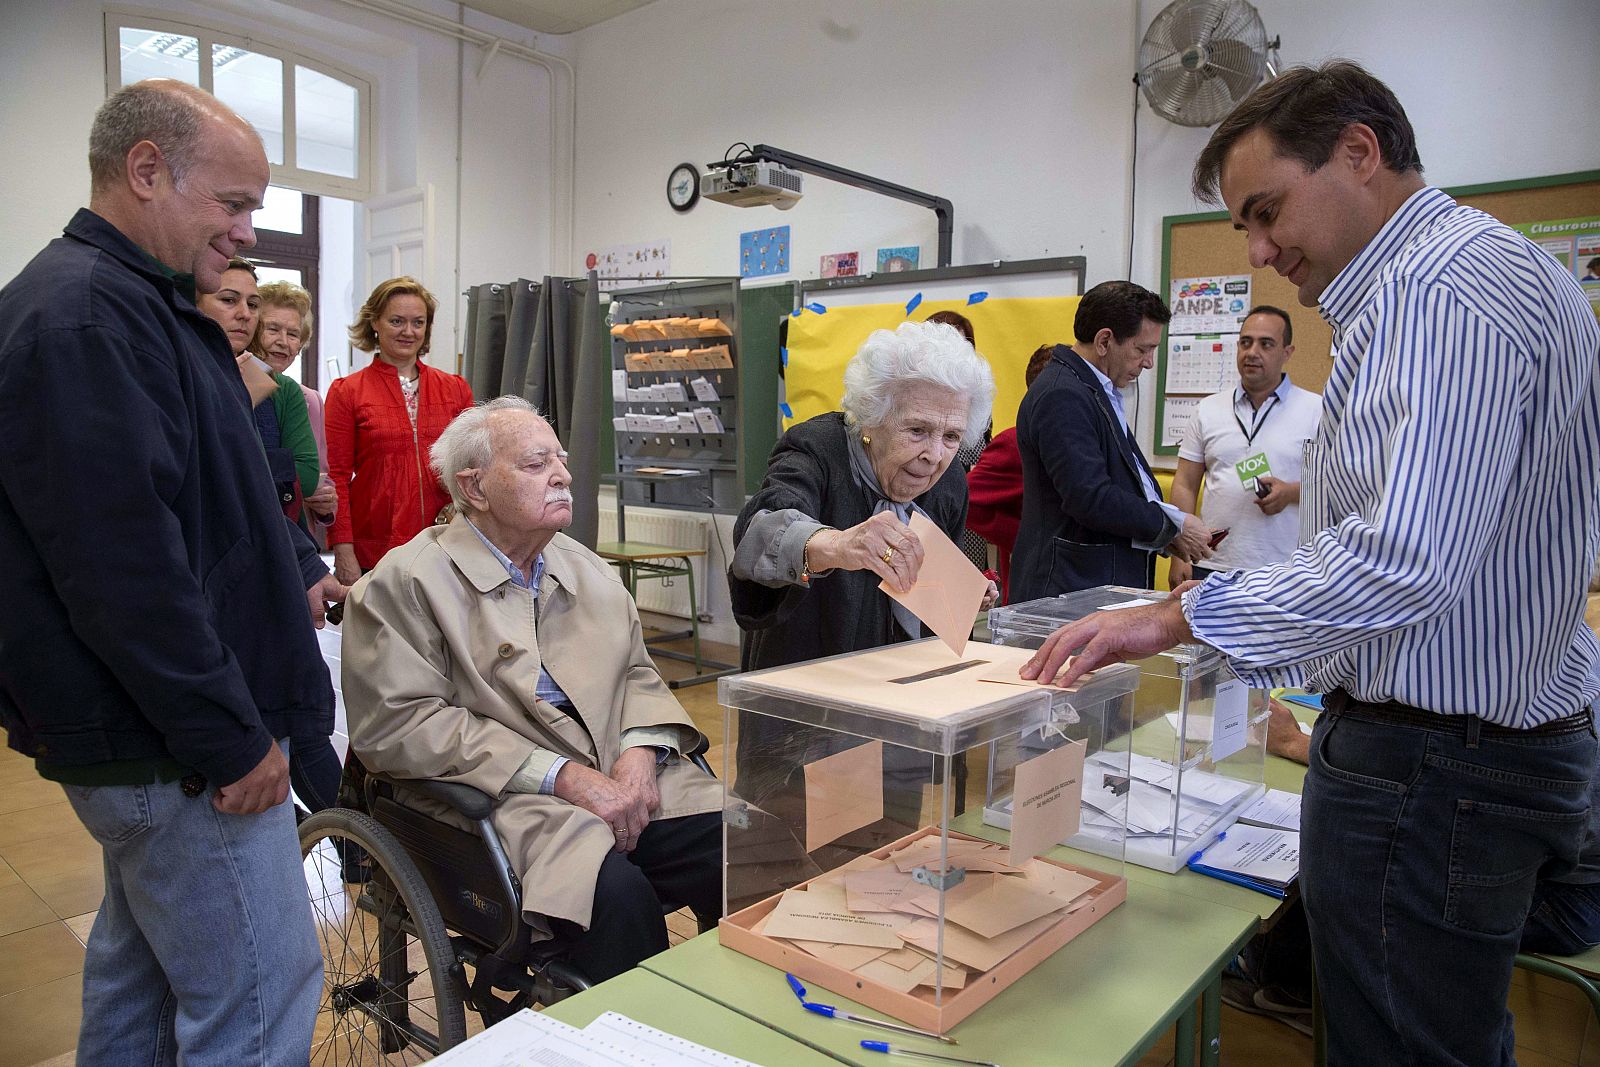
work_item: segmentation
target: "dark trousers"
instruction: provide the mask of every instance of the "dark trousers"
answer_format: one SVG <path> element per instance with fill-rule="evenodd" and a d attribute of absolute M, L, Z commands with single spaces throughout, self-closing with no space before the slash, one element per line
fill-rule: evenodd
<path fill-rule="evenodd" d="M 328 735 L 317 733 L 291 735 L 289 751 L 290 781 L 295 793 L 311 814 L 336 805 L 342 772 L 341 763 Z"/>
<path fill-rule="evenodd" d="M 690 909 L 699 917 L 710 919 L 721 916 L 722 822 L 720 813 L 709 813 L 651 822 L 643 832 L 633 853 L 608 853 L 598 874 L 590 926 L 586 931 L 570 920 L 552 919 L 553 933 L 567 945 L 567 958 L 594 983 L 620 975 L 669 946 L 662 907 L 665 902 Z"/>
<path fill-rule="evenodd" d="M 1522 934 L 1521 951 L 1561 955 L 1576 955 L 1600 943 L 1600 884 L 1542 883 L 1535 890 L 1534 905 Z"/>
<path fill-rule="evenodd" d="M 1475 1067 L 1513 1063 L 1512 1028 L 1507 999 L 1514 959 L 1539 877 L 1573 870 L 1583 841 L 1596 746 L 1592 725 L 1555 733 L 1493 731 L 1471 716 L 1400 721 L 1381 709 L 1331 698 L 1313 733 L 1302 813 L 1302 887 L 1319 989 L 1327 1019 L 1329 1065 L 1457 1064 Z"/>

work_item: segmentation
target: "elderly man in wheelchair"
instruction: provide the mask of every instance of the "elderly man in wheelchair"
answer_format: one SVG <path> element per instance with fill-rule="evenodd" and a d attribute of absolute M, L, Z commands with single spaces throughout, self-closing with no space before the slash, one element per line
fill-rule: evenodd
<path fill-rule="evenodd" d="M 487 816 L 520 883 L 522 915 L 534 941 L 547 942 L 592 982 L 616 976 L 668 946 L 662 902 L 690 907 L 704 924 L 721 908 L 721 789 L 716 780 L 687 758 L 705 743 L 648 658 L 634 602 L 609 566 L 562 532 L 573 519 L 565 453 L 548 423 L 520 397 L 500 397 L 462 412 L 431 449 L 432 468 L 451 493 L 459 513 L 449 525 L 432 527 L 389 553 L 355 585 L 346 607 L 342 655 L 351 749 L 367 770 L 396 782 L 400 804 L 470 830 L 473 821 L 423 788 L 408 796 L 405 781 L 463 784 L 490 797 Z"/>

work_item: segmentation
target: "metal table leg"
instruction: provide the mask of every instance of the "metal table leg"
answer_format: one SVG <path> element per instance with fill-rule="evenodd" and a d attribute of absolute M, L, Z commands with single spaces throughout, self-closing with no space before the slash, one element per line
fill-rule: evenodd
<path fill-rule="evenodd" d="M 1219 973 L 1202 993 L 1202 1015 L 1200 1039 L 1200 1061 L 1203 1067 L 1218 1067 L 1220 1061 L 1221 977 Z"/>
<path fill-rule="evenodd" d="M 1196 1006 L 1192 1001 L 1178 1017 L 1175 1028 L 1175 1044 L 1174 1067 L 1195 1067 Z"/>

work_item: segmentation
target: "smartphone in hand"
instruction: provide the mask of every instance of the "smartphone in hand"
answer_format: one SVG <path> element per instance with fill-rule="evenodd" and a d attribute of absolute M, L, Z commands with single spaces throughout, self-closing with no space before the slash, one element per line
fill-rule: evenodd
<path fill-rule="evenodd" d="M 1266 482 L 1264 478 L 1257 477 L 1254 493 L 1258 499 L 1264 499 L 1271 491 L 1271 487 Z"/>
<path fill-rule="evenodd" d="M 1209 547 L 1216 548 L 1229 534 L 1231 528 L 1224 528 L 1219 530 L 1214 531 L 1209 542 Z"/>

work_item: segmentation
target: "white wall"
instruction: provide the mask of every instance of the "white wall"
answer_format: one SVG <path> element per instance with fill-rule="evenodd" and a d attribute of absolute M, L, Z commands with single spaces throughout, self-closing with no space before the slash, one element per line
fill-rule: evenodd
<path fill-rule="evenodd" d="M 138 0 L 134 9 L 164 18 L 223 26 L 322 58 L 368 78 L 375 87 L 375 196 L 429 182 L 435 189 L 434 243 L 428 285 L 442 300 L 430 362 L 453 369 L 460 342 L 461 290 L 479 281 L 547 273 L 551 268 L 551 79 L 544 69 L 503 53 L 478 77 L 480 50 L 437 33 L 331 0 L 210 0 Z M 87 199 L 86 141 L 92 115 L 105 94 L 103 7 L 92 0 L 6 0 L 0 59 L 8 87 L 6 107 L 0 110 L 0 142 L 9 148 L 0 179 L 0 200 L 10 206 L 10 238 L 0 250 L 0 283 L 11 278 Z M 365 280 L 357 269 L 344 307 L 334 303 L 340 292 L 325 293 L 320 333 L 331 338 L 366 296 Z M 467 10 L 466 24 L 521 43 L 534 44 L 533 33 Z M 437 0 L 407 0 L 451 20 L 462 16 L 458 5 Z M 563 42 L 546 38 L 538 42 L 545 50 L 560 51 Z M 352 230 L 358 247 L 362 231 L 359 209 Z"/>
<path fill-rule="evenodd" d="M 575 248 L 579 254 L 611 244 L 670 237 L 676 272 L 736 273 L 738 233 L 779 224 L 793 227 L 795 277 L 816 277 L 821 253 L 920 242 L 925 266 L 932 261 L 935 231 L 931 213 L 813 178 L 794 210 L 738 209 L 705 202 L 681 216 L 665 204 L 665 178 L 673 165 L 687 159 L 702 168 L 735 141 L 765 142 L 949 197 L 956 208 L 956 263 L 1083 253 L 1090 283 L 1126 276 L 1132 76 L 1138 40 L 1166 0 L 943 0 L 811 0 L 781 4 L 736 0 L 660 0 L 571 36 L 579 72 L 579 168 Z M 1337 4 L 1258 0 L 1268 33 L 1282 35 L 1285 65 L 1344 55 L 1362 62 L 1395 88 L 1416 126 L 1429 179 L 1449 186 L 1600 167 L 1600 82 L 1591 75 L 1600 39 L 1600 5 L 1590 0 L 1453 0 L 1347 0 Z M 1188 194 L 1189 169 L 1210 131 L 1181 128 L 1152 115 L 1140 101 L 1133 280 L 1158 283 L 1161 216 L 1207 209 Z"/>
<path fill-rule="evenodd" d="M 0 167 L 0 203 L 5 203 L 10 237 L 0 245 L 0 284 L 11 279 L 48 241 L 59 235 L 76 207 L 88 204 L 87 140 L 93 113 L 105 96 L 103 22 L 100 6 L 89 3 L 52 3 L 45 0 L 6 4 L 0 42 L 0 70 L 5 72 L 4 106 L 0 106 L 0 145 L 7 146 Z"/>
<path fill-rule="evenodd" d="M 858 249 L 869 260 L 882 245 L 921 244 L 923 265 L 933 266 L 936 234 L 932 212 L 811 177 L 803 201 L 792 210 L 738 209 L 703 201 L 684 216 L 672 212 L 665 202 L 665 178 L 676 163 L 720 159 L 733 141 L 763 142 L 949 198 L 954 203 L 956 262 L 1083 254 L 1095 279 L 1125 257 L 1129 79 L 1135 27 L 1132 6 L 1095 0 L 992 0 L 982 3 L 828 0 L 778 4 L 717 0 L 661 0 L 573 35 L 579 75 L 579 185 L 576 232 L 579 253 L 618 243 L 671 238 L 674 272 L 736 274 L 739 232 L 790 224 L 796 276 L 816 276 L 821 254 Z"/>

